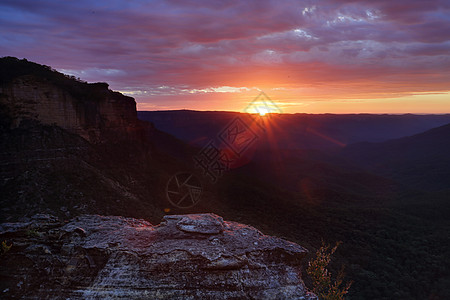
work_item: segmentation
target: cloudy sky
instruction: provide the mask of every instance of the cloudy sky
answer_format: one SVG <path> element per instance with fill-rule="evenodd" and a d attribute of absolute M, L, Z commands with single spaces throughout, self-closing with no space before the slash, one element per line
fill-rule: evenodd
<path fill-rule="evenodd" d="M 140 110 L 185 109 L 242 111 L 262 89 L 285 112 L 325 112 L 450 113 L 450 1 L 446 0 L 310 0 L 306 1 L 282 0 L 221 0 L 106 0 L 102 1 L 82 0 L 74 1 L 0 0 L 0 56 L 15 56 L 51 66 L 60 71 L 90 82 L 107 81 L 111 88 L 134 96 Z"/>

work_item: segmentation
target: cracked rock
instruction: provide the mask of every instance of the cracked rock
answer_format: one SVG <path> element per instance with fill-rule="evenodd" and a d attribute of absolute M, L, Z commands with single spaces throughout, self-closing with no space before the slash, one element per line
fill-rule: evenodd
<path fill-rule="evenodd" d="M 108 299 L 112 298 L 129 299 L 318 299 L 308 292 L 300 276 L 300 262 L 307 252 L 303 247 L 279 238 L 265 235 L 253 227 L 233 222 L 229 222 L 214 214 L 166 215 L 160 225 L 155 226 L 144 220 L 112 216 L 82 215 L 66 223 L 56 220 L 51 216 L 39 216 L 22 223 L 1 223 L 0 239 L 13 242 L 12 249 L 0 257 L 2 297 L 30 299 L 40 298 L 51 299 Z M 37 228 L 43 235 L 32 239 L 26 234 L 27 228 Z M 51 222 L 51 231 L 46 230 Z"/>

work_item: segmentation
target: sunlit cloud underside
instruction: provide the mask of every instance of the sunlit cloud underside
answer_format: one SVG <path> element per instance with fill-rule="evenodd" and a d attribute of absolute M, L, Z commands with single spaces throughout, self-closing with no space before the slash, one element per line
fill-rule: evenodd
<path fill-rule="evenodd" d="M 450 2 L 437 0 L 423 1 L 406 0 L 354 1 L 349 0 L 301 1 L 159 1 L 86 1 L 69 2 L 18 0 L 0 2 L 0 20 L 2 27 L 0 38 L 0 55 L 24 58 L 51 66 L 67 74 L 73 75 L 87 81 L 107 81 L 112 89 L 120 91 L 135 98 L 140 110 L 175 109 L 224 110 L 242 111 L 262 90 L 285 112 L 312 112 L 441 113 L 450 112 Z"/>

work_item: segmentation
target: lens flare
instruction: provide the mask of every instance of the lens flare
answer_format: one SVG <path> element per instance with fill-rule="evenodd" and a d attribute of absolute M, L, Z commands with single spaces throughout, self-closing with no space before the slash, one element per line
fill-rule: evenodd
<path fill-rule="evenodd" d="M 269 110 L 267 108 L 263 107 L 259 107 L 258 109 L 257 107 L 257 110 L 260 116 L 264 116 L 269 113 Z"/>

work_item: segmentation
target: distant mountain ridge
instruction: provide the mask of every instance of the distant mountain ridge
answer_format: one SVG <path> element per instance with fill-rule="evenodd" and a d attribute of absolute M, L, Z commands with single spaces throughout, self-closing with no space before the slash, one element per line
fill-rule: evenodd
<path fill-rule="evenodd" d="M 296 149 L 314 149 L 325 150 L 341 148 L 345 145 L 360 142 L 379 142 L 416 134 L 445 124 L 450 123 L 450 114 L 436 115 L 417 115 L 407 114 L 403 115 L 349 114 L 281 114 L 272 116 L 269 122 L 274 125 L 270 127 L 272 140 L 263 140 L 261 147 L 268 148 L 274 146 L 279 149 L 289 150 Z M 211 111 L 196 111 L 183 110 L 179 111 L 138 111 L 138 119 L 152 122 L 156 128 L 169 133 L 186 142 L 193 143 L 203 147 L 207 140 L 213 138 L 235 117 L 242 116 L 240 113 Z"/>
<path fill-rule="evenodd" d="M 445 189 L 450 189 L 450 123 L 422 133 L 398 139 L 391 140 L 380 143 L 358 143 L 347 146 L 342 152 L 342 156 L 367 168 L 381 175 L 389 177 L 400 181 L 416 188 L 422 188 L 434 190 Z"/>

